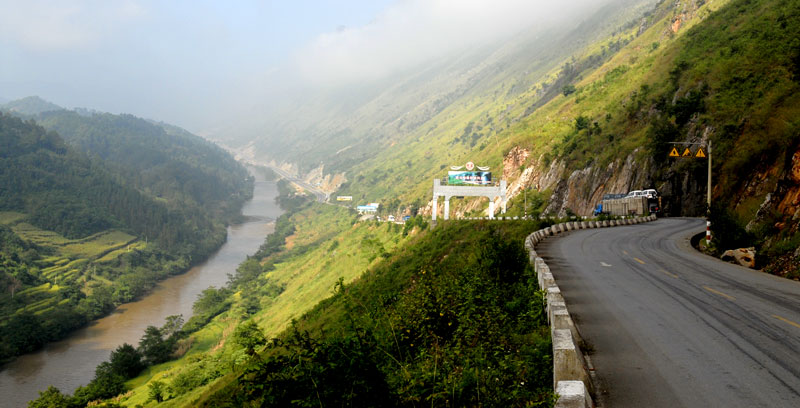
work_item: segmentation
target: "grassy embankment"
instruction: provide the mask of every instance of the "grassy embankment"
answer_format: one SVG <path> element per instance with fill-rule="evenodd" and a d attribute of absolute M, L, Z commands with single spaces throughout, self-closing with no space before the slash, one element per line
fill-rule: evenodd
<path fill-rule="evenodd" d="M 191 347 L 180 359 L 152 367 L 127 384 L 133 390 L 124 400 L 127 405 L 145 404 L 149 397 L 148 383 L 158 379 L 170 384 L 177 377 L 193 386 L 181 387 L 164 406 L 188 406 L 221 376 L 243 362 L 246 356 L 229 338 L 236 326 L 248 317 L 257 322 L 267 336 L 277 336 L 293 319 L 297 319 L 321 300 L 331 295 L 335 285 L 341 279 L 347 284 L 362 275 L 371 265 L 375 265 L 399 244 L 408 239 L 402 235 L 402 227 L 396 224 L 356 223 L 357 216 L 345 208 L 315 204 L 311 207 L 293 215 L 290 220 L 280 217 L 276 230 L 290 233 L 286 238 L 262 247 L 260 254 L 269 253 L 267 257 L 253 256 L 240 266 L 238 277 L 247 282 L 237 288 L 229 300 L 229 309 L 212 320 L 208 325 L 191 335 Z M 186 378 L 195 373 L 202 373 L 202 378 Z"/>
<path fill-rule="evenodd" d="M 252 376 L 265 375 L 271 366 L 258 363 L 301 353 L 306 376 L 296 382 L 274 381 L 286 397 L 293 388 L 307 394 L 306 381 L 353 381 L 364 386 L 363 395 L 392 399 L 400 404 L 430 399 L 470 402 L 482 394 L 483 401 L 537 401 L 549 404 L 550 360 L 549 336 L 542 326 L 542 306 L 521 244 L 525 235 L 536 226 L 525 223 L 504 224 L 448 223 L 432 232 L 388 223 L 360 222 L 346 208 L 316 205 L 278 222 L 277 234 L 291 232 L 284 241 L 268 240 L 257 256 L 243 263 L 231 286 L 236 287 L 228 309 L 190 337 L 191 347 L 180 359 L 152 367 L 126 384 L 133 390 L 117 400 L 127 406 L 155 404 L 151 398 L 152 384 L 163 384 L 165 401 L 159 406 L 194 406 L 200 403 L 237 405 L 247 400 L 266 402 L 272 396 L 251 394 Z M 236 330 L 253 322 L 267 338 L 282 338 L 265 348 L 259 342 L 260 358 L 248 351 Z M 346 343 L 354 348 L 350 367 L 340 365 L 332 378 L 315 371 L 333 359 L 342 357 L 333 350 Z M 338 393 L 329 382 L 325 398 L 329 401 L 366 401 Z M 304 355 L 306 340 L 333 354 Z M 298 343 L 297 332 L 311 336 Z"/>
<path fill-rule="evenodd" d="M 549 333 L 544 321 L 543 295 L 538 289 L 522 243 L 526 234 L 536 227 L 535 222 L 451 222 L 422 234 L 398 250 L 351 285 L 340 286 L 334 296 L 322 302 L 236 372 L 236 379 L 203 400 L 204 406 L 285 406 L 289 404 L 343 406 L 414 406 L 421 404 L 452 406 L 548 406 L 552 404 L 552 360 Z"/>

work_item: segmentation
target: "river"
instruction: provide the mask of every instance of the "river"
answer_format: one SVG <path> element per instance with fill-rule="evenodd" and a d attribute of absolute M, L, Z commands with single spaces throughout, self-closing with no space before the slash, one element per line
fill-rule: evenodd
<path fill-rule="evenodd" d="M 201 291 L 211 286 L 222 287 L 227 281 L 227 274 L 232 274 L 240 263 L 255 252 L 274 227 L 274 220 L 282 213 L 273 199 L 278 195 L 275 182 L 256 181 L 253 199 L 244 205 L 242 213 L 249 218 L 244 223 L 228 227 L 228 238 L 226 243 L 204 263 L 194 267 L 184 274 L 162 281 L 149 295 L 138 301 L 122 305 L 111 314 L 74 333 L 64 340 L 49 344 L 37 352 L 21 356 L 0 371 L 0 407 L 25 407 L 29 400 L 37 398 L 39 392 L 52 385 L 67 393 L 71 393 L 79 386 L 87 384 L 93 377 L 96 366 L 109 358 L 110 352 L 123 343 L 137 345 L 146 327 L 150 325 L 161 326 L 167 316 L 181 314 L 188 320 L 192 312 L 192 305 Z"/>

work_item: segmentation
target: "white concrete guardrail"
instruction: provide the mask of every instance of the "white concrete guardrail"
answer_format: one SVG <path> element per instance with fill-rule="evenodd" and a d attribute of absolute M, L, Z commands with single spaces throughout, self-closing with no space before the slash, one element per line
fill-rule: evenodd
<path fill-rule="evenodd" d="M 630 218 L 618 220 L 565 222 L 541 229 L 528 235 L 525 241 L 525 247 L 528 251 L 530 261 L 534 266 L 540 288 L 546 291 L 546 310 L 551 329 L 553 353 L 553 374 L 554 388 L 558 398 L 555 408 L 591 408 L 595 406 L 591 396 L 594 392 L 591 374 L 592 369 L 587 357 L 580 348 L 581 340 L 580 332 L 572 319 L 560 290 L 548 266 L 535 250 L 536 245 L 547 237 L 573 230 L 629 225 L 657 220 L 655 214 L 644 217 Z"/>

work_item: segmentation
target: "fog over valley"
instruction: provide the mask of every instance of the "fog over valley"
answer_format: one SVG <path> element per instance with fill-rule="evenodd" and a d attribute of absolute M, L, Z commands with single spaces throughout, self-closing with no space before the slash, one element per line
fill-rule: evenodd
<path fill-rule="evenodd" d="M 10 100 L 35 94 L 64 107 L 82 107 L 115 113 L 129 113 L 178 125 L 205 135 L 230 125 L 230 120 L 245 121 L 266 103 L 273 104 L 298 91 L 376 81 L 437 59 L 527 30 L 568 23 L 574 25 L 576 20 L 600 7 L 603 2 L 582 0 L 560 2 L 515 0 L 491 1 L 347 1 L 239 2 L 235 7 L 211 2 L 103 1 L 58 2 L 38 0 L 24 2 L 3 0 L 0 5 L 5 12 L 0 14 L 0 97 Z"/>

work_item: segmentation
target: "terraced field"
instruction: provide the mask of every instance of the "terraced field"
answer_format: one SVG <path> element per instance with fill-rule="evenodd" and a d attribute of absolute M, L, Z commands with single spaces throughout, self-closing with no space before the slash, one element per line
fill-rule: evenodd
<path fill-rule="evenodd" d="M 8 227 L 21 239 L 42 249 L 48 256 L 35 261 L 37 267 L 29 272 L 46 283 L 25 288 L 14 295 L 0 299 L 0 319 L 5 319 L 12 315 L 28 312 L 38 315 L 48 312 L 58 305 L 70 301 L 59 295 L 59 291 L 68 286 L 76 287 L 85 293 L 89 293 L 93 284 L 109 285 L 109 281 L 100 276 L 92 275 L 98 266 L 105 265 L 115 261 L 126 252 L 145 249 L 146 244 L 134 236 L 118 230 L 109 230 L 78 239 L 68 239 L 57 233 L 41 229 L 26 222 L 26 215 L 18 212 L 0 212 L 0 224 Z"/>

